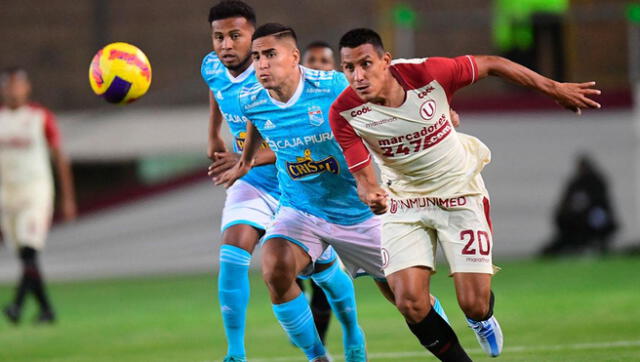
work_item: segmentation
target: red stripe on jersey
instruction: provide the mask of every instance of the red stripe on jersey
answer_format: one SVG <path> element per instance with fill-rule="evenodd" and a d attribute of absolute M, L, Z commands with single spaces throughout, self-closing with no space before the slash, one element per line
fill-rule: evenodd
<path fill-rule="evenodd" d="M 493 228 L 490 213 L 490 202 L 488 198 L 484 196 L 483 201 L 484 213 L 491 232 L 492 234 L 493 232 Z"/>
<path fill-rule="evenodd" d="M 331 127 L 335 137 L 342 149 L 350 171 L 356 172 L 370 164 L 371 157 L 369 152 L 360 136 L 358 136 L 353 128 L 340 114 L 340 110 L 353 108 L 363 103 L 349 86 L 336 100 L 331 107 L 329 117 Z"/>
<path fill-rule="evenodd" d="M 50 110 L 36 103 L 31 103 L 28 105 L 32 108 L 42 111 L 44 114 L 44 127 L 45 136 L 50 147 L 53 148 L 60 148 L 60 133 L 57 124 L 55 116 Z"/>
<path fill-rule="evenodd" d="M 397 61 L 391 66 L 392 73 L 406 89 L 416 89 L 421 88 L 435 80 L 443 87 L 449 101 L 453 95 L 458 89 L 471 84 L 478 79 L 478 68 L 474 56 L 466 55 L 453 58 L 435 57 L 426 58 L 424 62 L 406 61 Z"/>

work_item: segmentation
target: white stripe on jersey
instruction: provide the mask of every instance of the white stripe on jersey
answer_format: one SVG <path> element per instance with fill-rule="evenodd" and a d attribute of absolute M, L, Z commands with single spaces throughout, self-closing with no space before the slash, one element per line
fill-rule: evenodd
<path fill-rule="evenodd" d="M 468 84 L 472 84 L 474 83 L 476 79 L 475 78 L 475 72 L 476 72 L 474 64 L 470 56 L 468 55 L 466 55 L 466 56 L 469 61 L 471 65 L 472 70 L 472 74 L 473 74 L 471 82 Z"/>
<path fill-rule="evenodd" d="M 426 61 L 428 58 L 424 57 L 426 58 L 412 58 L 408 59 L 404 58 L 393 59 L 391 63 L 392 65 L 399 64 L 420 64 Z"/>

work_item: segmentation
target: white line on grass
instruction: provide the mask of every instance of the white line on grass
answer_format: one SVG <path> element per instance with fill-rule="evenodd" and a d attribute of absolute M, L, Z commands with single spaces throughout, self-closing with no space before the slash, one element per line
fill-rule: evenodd
<path fill-rule="evenodd" d="M 614 348 L 633 347 L 640 346 L 640 339 L 633 341 L 618 341 L 594 343 L 583 343 L 540 346 L 519 346 L 505 347 L 504 352 L 516 353 L 521 352 L 544 351 L 573 350 L 603 349 L 610 348 Z M 430 355 L 425 349 L 421 351 L 395 352 L 369 353 L 369 358 L 373 360 L 378 359 L 387 358 L 402 359 L 419 357 Z M 288 356 L 286 357 L 279 357 L 251 359 L 252 362 L 284 362 L 301 361 L 301 356 Z M 472 353 L 481 353 L 481 349 L 468 349 L 467 352 Z M 341 356 L 333 356 L 334 361 L 341 361 L 345 359 Z"/>

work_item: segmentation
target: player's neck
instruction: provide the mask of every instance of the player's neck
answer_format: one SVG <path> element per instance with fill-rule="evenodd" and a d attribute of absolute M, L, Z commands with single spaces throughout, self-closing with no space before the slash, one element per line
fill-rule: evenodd
<path fill-rule="evenodd" d="M 404 102 L 406 98 L 406 92 L 402 86 L 395 78 L 390 72 L 387 79 L 387 80 L 377 99 L 373 100 L 372 103 L 382 105 L 388 107 L 400 107 Z"/>
<path fill-rule="evenodd" d="M 252 59 L 251 57 L 247 57 L 245 61 L 240 65 L 236 68 L 230 69 L 232 68 L 227 68 L 230 74 L 235 78 L 236 78 L 243 73 L 249 68 L 252 63 Z"/>
<path fill-rule="evenodd" d="M 302 76 L 301 71 L 299 67 L 297 67 L 295 72 L 286 80 L 282 83 L 279 87 L 270 89 L 268 91 L 272 98 L 278 101 L 283 103 L 287 103 L 291 99 L 295 93 L 299 85 L 300 81 L 300 77 Z"/>
<path fill-rule="evenodd" d="M 27 101 L 23 101 L 25 102 L 8 102 L 4 103 L 5 106 L 11 110 L 16 110 L 21 108 L 25 106 L 30 102 Z"/>

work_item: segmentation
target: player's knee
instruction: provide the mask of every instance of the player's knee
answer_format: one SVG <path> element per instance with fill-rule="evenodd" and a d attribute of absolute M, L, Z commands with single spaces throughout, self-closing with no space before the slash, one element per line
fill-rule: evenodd
<path fill-rule="evenodd" d="M 477 321 L 482 320 L 486 317 L 489 312 L 489 298 L 485 298 L 479 295 L 467 295 L 459 299 L 459 304 L 462 310 L 467 317 Z"/>
<path fill-rule="evenodd" d="M 279 295 L 286 292 L 295 281 L 295 266 L 281 258 L 277 258 L 269 260 L 263 260 L 263 269 L 262 267 L 263 278 L 267 286 L 272 293 Z"/>
<path fill-rule="evenodd" d="M 407 295 L 403 295 L 399 296 L 396 296 L 395 301 L 396 307 L 405 318 L 405 319 L 411 323 L 418 323 L 424 319 L 429 312 L 431 307 L 428 299 L 421 296 Z"/>

